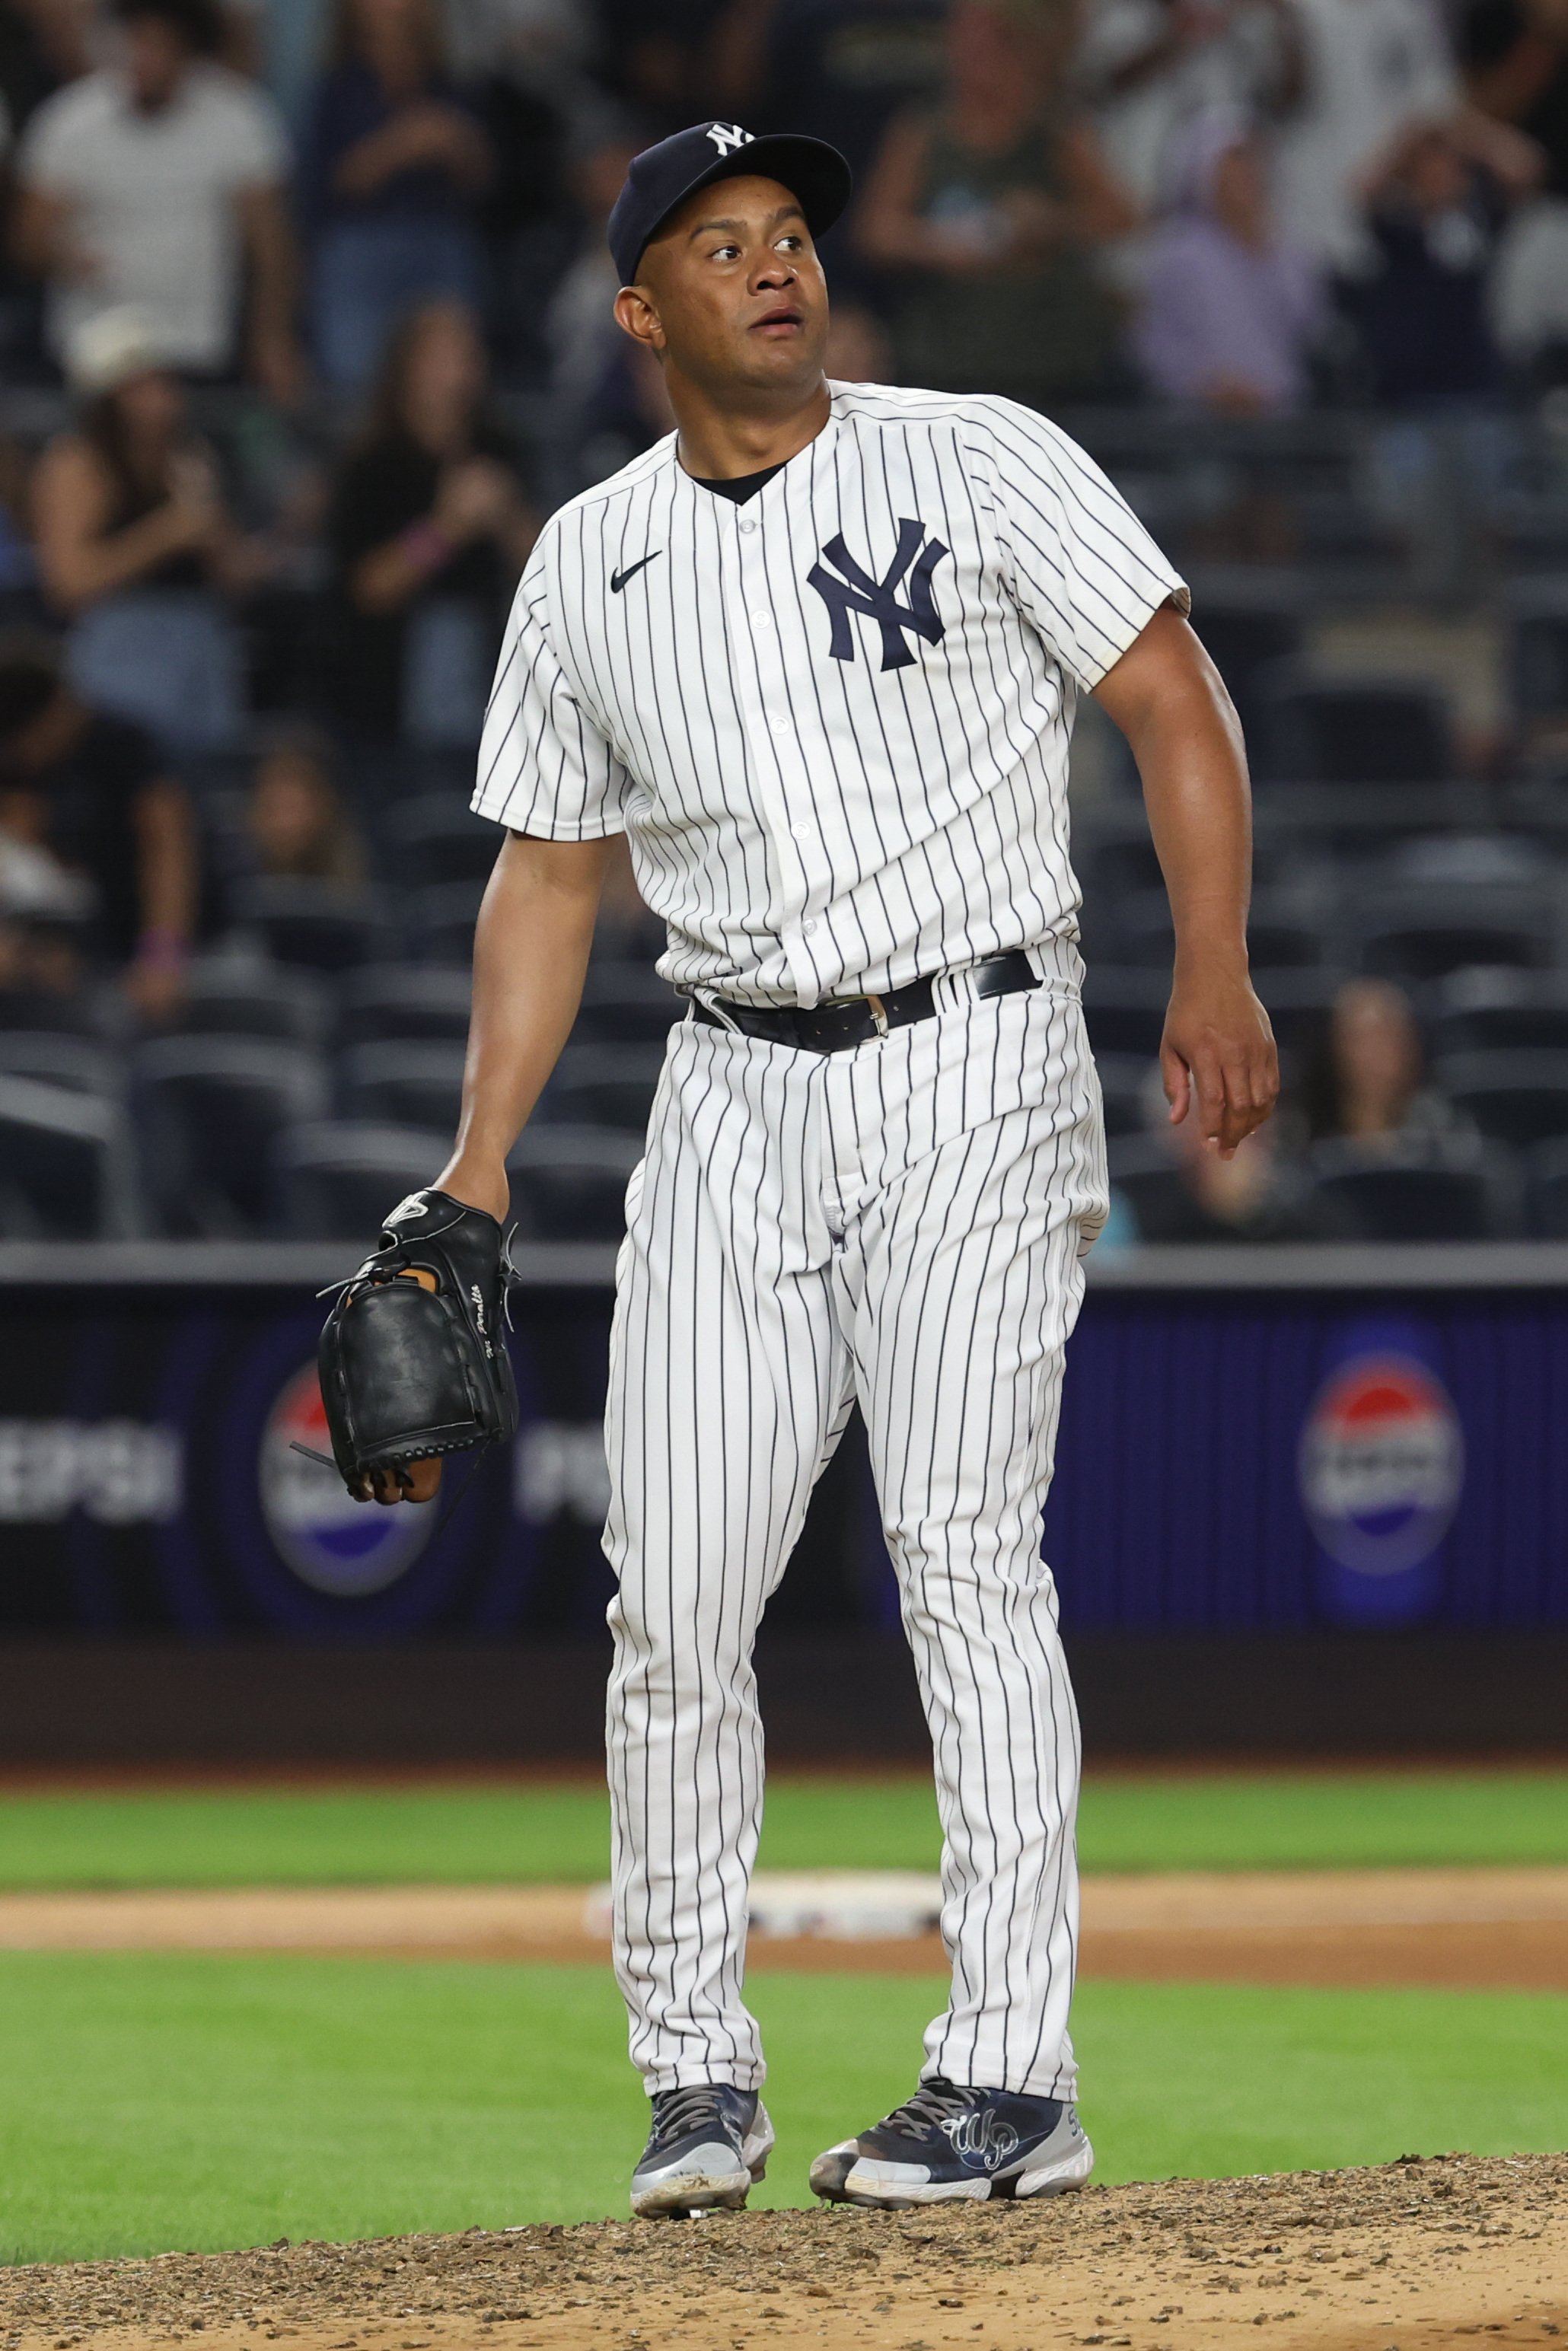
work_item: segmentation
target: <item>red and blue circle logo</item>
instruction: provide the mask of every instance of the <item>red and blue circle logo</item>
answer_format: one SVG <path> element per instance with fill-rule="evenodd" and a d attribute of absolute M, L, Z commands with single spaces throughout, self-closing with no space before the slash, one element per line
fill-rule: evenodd
<path fill-rule="evenodd" d="M 1362 1353 L 1341 1366 L 1319 1391 L 1303 1428 L 1299 1455 L 1300 1487 L 1306 1513 L 1323 1552 L 1344 1567 L 1369 1577 L 1391 1576 L 1419 1565 L 1433 1555 L 1451 1523 L 1463 1485 L 1465 1448 L 1454 1405 L 1439 1380 L 1413 1356 L 1391 1351 Z"/>
<path fill-rule="evenodd" d="M 384 1507 L 353 1500 L 337 1472 L 290 1449 L 295 1440 L 329 1455 L 330 1442 L 316 1368 L 311 1364 L 292 1376 L 276 1398 L 265 1425 L 258 1461 L 258 1481 L 264 1519 L 275 1548 L 296 1575 L 312 1589 L 340 1598 L 356 1598 L 382 1592 L 405 1573 L 426 1546 L 438 1520 L 438 1505 Z"/>

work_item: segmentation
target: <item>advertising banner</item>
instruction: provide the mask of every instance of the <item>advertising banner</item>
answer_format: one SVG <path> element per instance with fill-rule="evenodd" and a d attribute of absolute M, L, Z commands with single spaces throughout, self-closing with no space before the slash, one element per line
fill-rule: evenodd
<path fill-rule="evenodd" d="M 536 1285 L 516 1294 L 512 1339 L 523 1424 L 508 1451 L 481 1463 L 456 1512 L 354 1504 L 333 1474 L 292 1448 L 327 1443 L 313 1358 L 323 1309 L 305 1283 L 204 1288 L 151 1283 L 0 1287 L 0 1633 L 261 1635 L 313 1644 L 588 1632 L 601 1622 L 611 1586 L 598 1542 L 607 1496 L 601 1430 L 610 1310 L 607 1290 Z M 1568 1290 L 1322 1295 L 1299 1286 L 1280 1291 L 1092 1290 L 1072 1344 L 1044 1542 L 1069 1627 L 1218 1632 L 1425 1625 L 1503 1629 L 1568 1622 Z M 856 1435 L 825 1477 L 769 1623 L 800 1628 L 895 1625 L 898 1596 Z M 469 1473 L 462 1462 L 448 1467 L 448 1497 Z"/>

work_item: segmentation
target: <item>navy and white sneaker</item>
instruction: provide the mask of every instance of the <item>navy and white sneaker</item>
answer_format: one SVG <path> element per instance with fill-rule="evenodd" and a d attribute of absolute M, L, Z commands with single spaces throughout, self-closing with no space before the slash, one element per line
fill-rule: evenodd
<path fill-rule="evenodd" d="M 810 2166 L 810 2185 L 823 2199 L 894 2210 L 937 2201 L 1050 2195 L 1083 2184 L 1093 2168 L 1092 2150 L 1071 2104 L 995 2089 L 960 2086 L 936 2075 L 924 2082 L 914 2096 L 874 2127 L 826 2151 Z"/>
<path fill-rule="evenodd" d="M 655 2094 L 653 2102 L 653 2128 L 632 2179 L 632 2212 L 640 2217 L 666 2217 L 719 2206 L 737 2210 L 744 2206 L 752 2185 L 762 2178 L 775 2142 L 771 2123 L 757 2094 L 716 2083 Z"/>

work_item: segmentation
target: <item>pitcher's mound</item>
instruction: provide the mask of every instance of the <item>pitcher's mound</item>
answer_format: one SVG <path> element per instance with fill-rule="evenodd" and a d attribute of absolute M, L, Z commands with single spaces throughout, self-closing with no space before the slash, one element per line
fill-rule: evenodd
<path fill-rule="evenodd" d="M 768 2345 L 930 2351 L 958 2345 L 1004 2351 L 1096 2344 L 1136 2351 L 1444 2351 L 1475 2340 L 1542 2346 L 1568 2335 L 1568 2157 L 1485 2159 L 1451 2156 L 1354 2171 L 1090 2189 L 1052 2202 L 994 2203 L 876 2215 L 841 2210 L 726 2215 L 679 2225 L 610 2221 L 340 2246 L 308 2244 L 229 2254 L 0 2271 L 0 2343 L 36 2351 L 140 2351 L 182 2340 L 214 2351 L 281 2339 L 298 2351 L 471 2351 L 486 2344 L 567 2351 L 757 2351 Z"/>

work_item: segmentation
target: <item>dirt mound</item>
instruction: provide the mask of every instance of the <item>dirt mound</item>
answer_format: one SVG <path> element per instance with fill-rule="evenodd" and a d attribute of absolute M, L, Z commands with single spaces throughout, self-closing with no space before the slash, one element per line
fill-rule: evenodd
<path fill-rule="evenodd" d="M 1261 2343 L 1282 2351 L 1437 2351 L 1479 2335 L 1537 2346 L 1568 2333 L 1568 2157 L 1479 2159 L 1457 2155 L 1348 2172 L 1094 2189 L 1051 2202 L 989 2203 L 884 2215 L 834 2210 L 714 2216 L 685 2225 L 606 2221 L 337 2246 L 311 2243 L 237 2253 L 0 2271 L 0 2346 L 132 2351 L 200 2335 L 204 2347 L 288 2339 L 297 2351 L 462 2351 L 486 2343 L 566 2351 L 746 2351 L 767 2344 L 1035 2351 L 1091 2343 L 1138 2351 L 1202 2351 Z"/>

